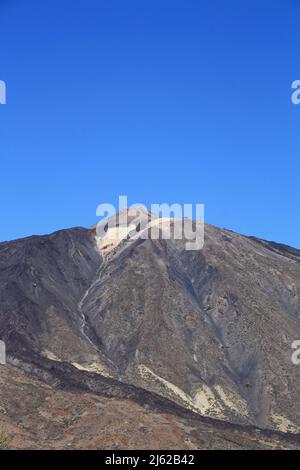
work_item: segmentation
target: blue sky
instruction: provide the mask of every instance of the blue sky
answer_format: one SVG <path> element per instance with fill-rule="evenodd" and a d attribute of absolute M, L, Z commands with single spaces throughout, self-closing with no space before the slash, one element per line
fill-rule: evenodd
<path fill-rule="evenodd" d="M 72 226 L 89 226 L 97 220 L 95 213 L 97 205 L 104 202 L 116 203 L 118 195 L 127 194 L 130 203 L 205 203 L 207 222 L 240 232 L 300 247 L 299 182 L 300 106 L 291 105 L 291 83 L 300 77 L 300 4 L 297 0 L 77 0 L 0 0 L 0 79 L 7 83 L 7 104 L 0 107 L 0 182 L 1 210 L 0 241 L 35 234 L 42 234 Z"/>

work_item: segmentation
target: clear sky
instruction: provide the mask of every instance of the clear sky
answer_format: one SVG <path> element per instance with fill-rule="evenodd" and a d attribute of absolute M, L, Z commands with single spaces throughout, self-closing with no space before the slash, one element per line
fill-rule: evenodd
<path fill-rule="evenodd" d="M 205 203 L 207 222 L 240 232 L 300 247 L 299 186 L 300 107 L 291 104 L 291 83 L 300 77 L 300 4 L 297 0 L 0 0 L 0 79 L 7 83 L 7 104 L 0 107 L 0 182 L 1 212 L 0 241 L 35 234 L 42 234 L 72 226 L 88 226 L 95 222 L 97 205 L 104 202 L 116 203 L 118 195 L 128 195 L 130 203 Z"/>

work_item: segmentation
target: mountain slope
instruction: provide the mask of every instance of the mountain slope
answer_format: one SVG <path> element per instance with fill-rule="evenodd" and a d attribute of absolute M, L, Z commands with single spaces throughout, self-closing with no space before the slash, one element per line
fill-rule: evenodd
<path fill-rule="evenodd" d="M 299 402 L 300 382 L 300 369 L 291 362 L 291 343 L 300 337 L 300 252 L 285 246 L 239 235 L 232 232 L 205 225 L 205 247 L 199 251 L 185 251 L 185 240 L 143 240 L 137 237 L 111 244 L 99 244 L 95 229 L 80 228 L 61 231 L 48 236 L 30 238 L 0 244 L 0 338 L 6 342 L 9 364 L 47 381 L 47 372 L 50 363 L 54 371 L 66 363 L 80 369 L 82 385 L 89 371 L 101 377 L 110 377 L 123 384 L 128 383 L 162 396 L 197 414 L 233 423 L 296 433 L 300 430 Z M 56 386 L 54 378 L 50 385 Z"/>
<path fill-rule="evenodd" d="M 271 431 L 263 431 L 253 428 L 239 427 L 190 414 L 166 401 L 150 395 L 142 397 L 142 403 L 133 391 L 126 394 L 122 393 L 123 385 L 119 385 L 119 393 L 111 387 L 110 391 L 94 393 L 74 389 L 63 390 L 59 387 L 54 387 L 15 371 L 8 367 L 0 366 L 0 430 L 7 438 L 7 446 L 11 449 L 97 449 L 124 450 L 155 449 L 159 450 L 230 449 L 298 449 L 300 445 L 300 436 L 288 435 Z"/>

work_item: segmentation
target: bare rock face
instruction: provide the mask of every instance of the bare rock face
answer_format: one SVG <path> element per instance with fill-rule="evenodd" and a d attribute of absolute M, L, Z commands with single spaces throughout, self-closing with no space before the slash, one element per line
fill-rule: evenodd
<path fill-rule="evenodd" d="M 107 234 L 107 243 L 99 243 L 95 229 L 74 228 L 42 237 L 34 237 L 0 244 L 0 337 L 6 344 L 8 366 L 35 377 L 55 388 L 74 388 L 101 395 L 104 391 L 96 381 L 111 380 L 121 388 L 132 385 L 164 399 L 160 412 L 171 403 L 191 414 L 241 426 L 252 426 L 294 435 L 300 432 L 300 367 L 291 362 L 293 340 L 300 339 L 300 251 L 279 244 L 242 236 L 229 231 L 206 225 L 204 249 L 197 251 L 186 251 L 185 240 L 142 239 L 138 236 L 118 239 Z M 91 373 L 94 383 L 87 387 Z M 129 399 L 139 401 L 134 393 Z M 71 378 L 76 372 L 76 384 Z"/>

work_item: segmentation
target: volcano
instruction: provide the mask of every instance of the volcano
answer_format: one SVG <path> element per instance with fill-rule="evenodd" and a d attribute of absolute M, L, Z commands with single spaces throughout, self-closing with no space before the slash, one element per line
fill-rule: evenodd
<path fill-rule="evenodd" d="M 96 227 L 67 229 L 45 236 L 36 236 L 0 244 L 0 338 L 6 344 L 6 364 L 0 366 L 0 427 L 7 436 L 12 448 L 114 448 L 121 449 L 160 448 L 179 449 L 300 448 L 300 367 L 292 363 L 292 343 L 300 338 L 300 251 L 284 245 L 238 234 L 206 224 L 203 250 L 186 251 L 186 239 L 141 237 L 142 232 L 149 230 L 151 214 L 145 214 L 144 223 L 135 236 L 130 236 L 130 230 L 119 225 L 106 229 L 106 239 L 99 240 Z M 165 221 L 157 220 L 161 233 Z"/>

